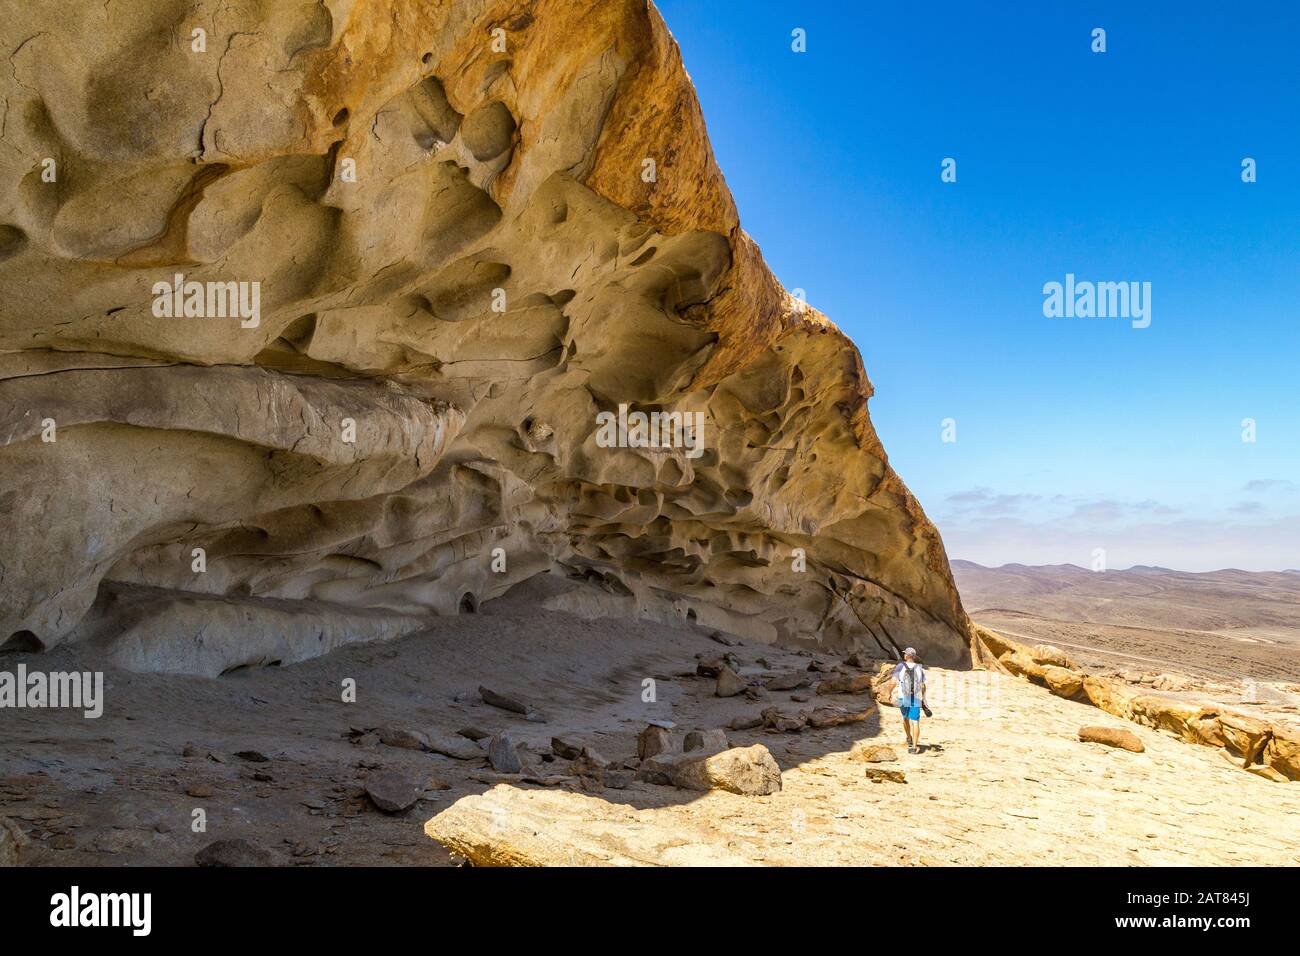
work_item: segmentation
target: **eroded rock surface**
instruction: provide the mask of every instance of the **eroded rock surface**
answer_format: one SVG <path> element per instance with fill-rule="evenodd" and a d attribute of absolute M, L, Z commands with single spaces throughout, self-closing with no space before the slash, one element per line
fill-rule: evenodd
<path fill-rule="evenodd" d="M 1051 691 L 1054 695 L 1092 705 L 1116 717 L 1168 731 L 1188 742 L 1219 748 L 1224 755 L 1244 769 L 1279 782 L 1300 780 L 1300 728 L 1291 720 L 1267 720 L 1250 716 L 1207 699 L 1184 698 L 1157 692 L 1145 692 L 1123 681 L 1049 663 L 1063 657 L 1061 650 L 1050 645 L 1026 646 L 978 624 L 974 629 L 982 646 L 981 657 L 994 657 L 991 667 L 1026 679 Z M 1142 746 L 1130 732 L 1100 727 L 1082 727 L 1079 739 L 1093 740 L 1129 749 Z M 1127 744 L 1104 739 L 1102 732 L 1085 737 L 1084 731 L 1112 731 L 1127 740 Z"/>
<path fill-rule="evenodd" d="M 889 657 L 910 643 L 932 664 L 968 662 L 969 631 L 938 535 L 891 467 L 866 415 L 871 389 L 855 347 L 822 316 L 784 293 L 745 233 L 711 152 L 695 95 L 665 24 L 643 0 L 294 2 L 16 4 L 0 23 L 4 114 L 0 142 L 0 643 L 33 650 L 81 639 L 107 642 L 120 666 L 207 674 L 312 656 L 352 641 L 393 638 L 431 614 L 465 614 L 529 581 L 541 605 L 583 615 L 693 620 L 747 639 L 867 648 Z M 603 447 L 597 415 L 637 411 L 702 417 L 702 430 L 661 447 Z"/>

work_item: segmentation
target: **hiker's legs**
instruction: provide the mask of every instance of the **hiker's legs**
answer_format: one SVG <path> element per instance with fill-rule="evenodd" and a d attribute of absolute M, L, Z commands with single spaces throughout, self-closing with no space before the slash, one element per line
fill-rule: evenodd
<path fill-rule="evenodd" d="M 912 742 L 919 750 L 920 746 L 920 738 L 921 718 L 919 714 L 913 722 L 912 735 Z"/>
<path fill-rule="evenodd" d="M 903 723 L 904 729 L 907 740 L 908 746 L 910 749 L 913 745 L 913 740 L 911 726 L 911 722 L 907 717 L 903 717 Z"/>

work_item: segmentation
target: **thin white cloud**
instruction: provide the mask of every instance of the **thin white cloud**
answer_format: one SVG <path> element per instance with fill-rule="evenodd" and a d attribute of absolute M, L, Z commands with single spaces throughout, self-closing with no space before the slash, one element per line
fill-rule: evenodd
<path fill-rule="evenodd" d="M 1286 479 L 1257 479 L 1246 483 L 1242 489 L 1245 493 L 1258 494 L 1293 492 L 1300 490 L 1300 486 L 1294 482 Z"/>
<path fill-rule="evenodd" d="M 1120 568 L 1136 565 L 1156 565 L 1192 571 L 1237 567 L 1249 570 L 1277 570 L 1300 567 L 1300 503 L 1282 511 L 1259 500 L 1247 497 L 1197 514 L 1153 499 L 1123 500 L 1114 497 L 1044 496 L 1000 493 L 984 487 L 947 496 L 934 516 L 950 556 L 992 566 L 1009 563 L 1090 565 L 1102 551 L 1107 567 Z"/>

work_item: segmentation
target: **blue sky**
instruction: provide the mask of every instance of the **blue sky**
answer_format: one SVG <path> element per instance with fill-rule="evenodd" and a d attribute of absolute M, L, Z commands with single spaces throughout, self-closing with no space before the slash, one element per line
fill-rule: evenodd
<path fill-rule="evenodd" d="M 663 0 L 659 4 L 697 89 L 717 158 L 737 201 L 743 223 L 786 288 L 800 288 L 858 344 L 876 391 L 870 413 L 894 464 L 940 528 L 951 556 L 986 563 L 1090 563 L 1100 547 L 1109 568 L 1148 563 L 1189 570 L 1300 568 L 1300 55 L 1300 7 L 1294 4 L 965 2 L 916 4 Z M 1042 286 L 1070 273 L 1082 280 L 1151 282 L 1151 327 L 1137 330 L 1124 318 L 1046 318 Z M 1242 183 L 1241 162 L 1256 159 L 1258 182 Z M 941 183 L 941 162 L 956 159 L 957 182 Z M 794 28 L 806 30 L 807 53 L 790 50 Z M 944 418 L 956 419 L 956 442 L 940 441 Z M 1095 27 L 1106 29 L 1106 53 L 1090 50 Z M 1241 440 L 1246 418 L 1256 421 L 1256 441 Z"/>

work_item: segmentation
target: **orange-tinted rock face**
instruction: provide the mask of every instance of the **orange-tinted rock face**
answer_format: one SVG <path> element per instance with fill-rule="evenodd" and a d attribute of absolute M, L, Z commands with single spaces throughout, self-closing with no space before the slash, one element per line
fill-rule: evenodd
<path fill-rule="evenodd" d="M 938 535 L 888 463 L 866 413 L 870 387 L 855 347 L 822 316 L 784 294 L 746 234 L 712 155 L 696 98 L 666 26 L 643 1 L 185 3 L 134 2 L 103 5 L 23 5 L 0 29 L 8 59 L 0 171 L 0 638 L 41 644 L 126 633 L 125 666 L 214 673 L 242 664 L 310 657 L 311 620 L 352 621 L 319 646 L 402 633 L 427 613 L 460 614 L 520 587 L 542 604 L 580 614 L 690 620 L 757 640 L 867 648 L 886 656 L 910 642 L 936 664 L 969 660 L 969 631 Z M 241 636 L 268 626 L 292 635 L 280 649 Z"/>

